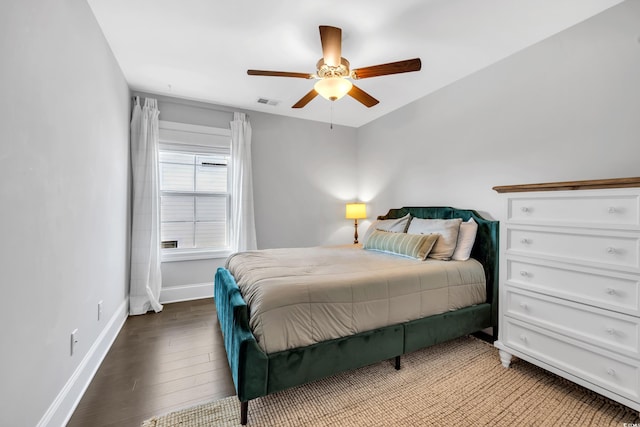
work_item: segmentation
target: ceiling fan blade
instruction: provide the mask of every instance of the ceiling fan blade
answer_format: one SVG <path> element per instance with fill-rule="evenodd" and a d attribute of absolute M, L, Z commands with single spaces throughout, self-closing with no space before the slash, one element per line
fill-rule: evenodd
<path fill-rule="evenodd" d="M 300 99 L 297 103 L 292 106 L 292 108 L 301 108 L 305 106 L 319 94 L 314 90 L 316 89 L 313 89 Z"/>
<path fill-rule="evenodd" d="M 287 77 L 302 78 L 309 79 L 314 78 L 314 74 L 304 73 L 291 72 L 275 71 L 255 70 L 247 70 L 247 75 L 262 76 L 266 76 Z"/>
<path fill-rule="evenodd" d="M 335 67 L 341 65 L 341 51 L 342 31 L 340 28 L 328 26 L 319 26 L 323 55 L 324 63 L 329 66 Z"/>
<path fill-rule="evenodd" d="M 420 58 L 412 59 L 373 66 L 365 67 L 352 70 L 352 78 L 356 79 L 360 79 L 393 74 L 417 71 L 421 70 L 421 62 Z"/>
<path fill-rule="evenodd" d="M 379 101 L 361 89 L 354 85 L 348 93 L 348 95 L 352 97 L 364 105 L 369 108 L 379 103 Z"/>

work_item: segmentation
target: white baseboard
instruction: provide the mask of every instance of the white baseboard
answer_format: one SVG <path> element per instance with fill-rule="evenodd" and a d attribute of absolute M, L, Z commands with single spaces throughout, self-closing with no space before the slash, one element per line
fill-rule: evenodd
<path fill-rule="evenodd" d="M 128 298 L 121 304 L 93 344 L 79 365 L 41 419 L 38 423 L 37 427 L 65 426 L 68 422 L 81 399 L 122 327 L 128 315 Z"/>
<path fill-rule="evenodd" d="M 212 282 L 207 282 L 196 284 L 161 288 L 160 300 L 160 304 L 193 300 L 207 298 L 212 298 L 214 291 Z"/>

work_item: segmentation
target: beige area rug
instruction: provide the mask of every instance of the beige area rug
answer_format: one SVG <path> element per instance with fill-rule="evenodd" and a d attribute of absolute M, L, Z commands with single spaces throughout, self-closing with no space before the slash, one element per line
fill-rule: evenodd
<path fill-rule="evenodd" d="M 402 369 L 398 371 L 387 361 L 254 400 L 249 403 L 248 426 L 493 426 L 615 426 L 620 427 L 639 422 L 638 413 L 608 400 L 594 393 L 521 360 L 514 360 L 510 369 L 501 367 L 497 350 L 492 346 L 473 337 L 459 339 L 415 352 L 402 357 Z M 144 421 L 143 427 L 179 427 L 239 426 L 239 403 L 235 396 Z"/>

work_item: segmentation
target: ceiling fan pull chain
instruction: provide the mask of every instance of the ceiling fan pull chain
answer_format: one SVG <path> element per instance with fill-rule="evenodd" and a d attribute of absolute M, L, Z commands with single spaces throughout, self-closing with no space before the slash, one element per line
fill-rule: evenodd
<path fill-rule="evenodd" d="M 330 128 L 332 131 L 333 127 L 333 102 L 331 102 L 330 107 Z"/>

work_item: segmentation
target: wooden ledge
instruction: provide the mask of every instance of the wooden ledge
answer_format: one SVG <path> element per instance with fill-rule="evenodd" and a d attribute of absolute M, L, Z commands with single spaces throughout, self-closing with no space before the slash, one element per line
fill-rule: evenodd
<path fill-rule="evenodd" d="M 631 177 L 629 178 L 621 178 L 577 181 L 555 182 L 548 183 L 526 184 L 516 185 L 498 186 L 492 187 L 496 192 L 501 193 L 521 192 L 544 191 L 584 190 L 589 189 L 600 189 L 621 188 L 640 187 L 640 177 Z"/>

